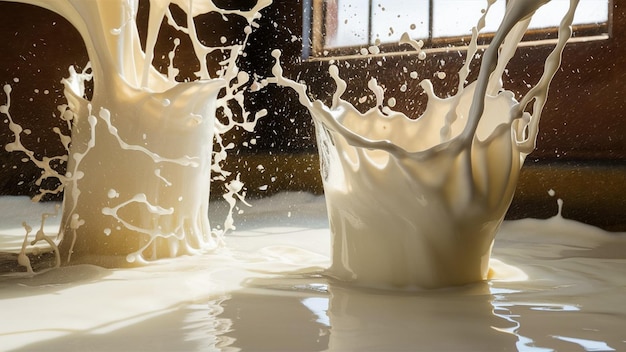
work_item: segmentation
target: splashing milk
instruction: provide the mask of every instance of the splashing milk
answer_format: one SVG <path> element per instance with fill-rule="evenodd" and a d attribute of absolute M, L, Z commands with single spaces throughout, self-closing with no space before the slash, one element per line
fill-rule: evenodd
<path fill-rule="evenodd" d="M 474 30 L 465 65 L 459 73 L 459 90 L 454 96 L 442 99 L 435 96 L 430 79 L 420 83 L 429 98 L 426 110 L 417 120 L 383 106 L 383 89 L 372 80 L 369 85 L 377 96 L 378 105 L 361 115 L 351 104 L 341 99 L 347 84 L 339 78 L 338 68 L 331 65 L 330 72 L 337 84 L 331 107 L 309 99 L 304 85 L 283 77 L 279 62 L 280 52 L 274 51 L 277 62 L 274 68 L 275 82 L 295 89 L 314 118 L 326 199 L 333 238 L 331 276 L 365 286 L 420 287 L 435 287 L 481 281 L 489 277 L 489 259 L 495 236 L 513 196 L 519 172 L 525 158 L 534 148 L 541 112 L 547 96 L 548 86 L 560 63 L 560 55 L 571 34 L 571 24 L 578 1 L 572 0 L 560 27 L 558 43 L 546 61 L 544 73 L 539 82 L 518 103 L 511 92 L 503 89 L 501 78 L 508 62 L 514 54 L 535 10 L 544 4 L 546 0 L 518 0 L 509 2 L 505 16 L 491 44 L 485 52 L 477 81 L 465 86 L 471 60 L 477 52 L 477 33 L 484 25 L 485 12 Z M 526 111 L 532 103 L 532 114 Z"/>
<path fill-rule="evenodd" d="M 57 176 L 63 187 L 43 193 L 65 190 L 59 248 L 66 259 L 108 265 L 108 260 L 120 257 L 132 262 L 214 248 L 220 244 L 222 232 L 234 227 L 228 218 L 222 231 L 212 233 L 208 218 L 209 189 L 212 170 L 228 174 L 219 168 L 219 162 L 225 158 L 226 149 L 219 135 L 237 125 L 250 131 L 265 111 L 258 112 L 252 119 L 245 117 L 242 124 L 232 120 L 224 125 L 214 119 L 217 106 L 227 107 L 227 100 L 243 101 L 243 88 L 250 78 L 246 73 L 238 71 L 235 61 L 240 55 L 260 10 L 270 4 L 271 0 L 261 0 L 249 11 L 220 9 L 210 1 L 151 1 L 147 36 L 146 51 L 142 51 L 135 19 L 138 9 L 138 0 L 62 0 L 56 1 L 24 1 L 57 12 L 75 26 L 86 43 L 90 64 L 83 73 L 70 68 L 70 77 L 64 80 L 67 106 L 61 108 L 63 120 L 71 124 L 72 138 L 58 133 L 69 154 L 67 161 L 67 173 L 61 176 L 53 171 L 48 160 L 37 160 L 20 141 L 21 127 L 11 120 L 10 126 L 17 139 L 6 147 L 8 151 L 23 151 L 43 169 L 42 178 Z M 168 76 L 160 73 L 151 65 L 158 33 L 164 18 L 172 19 L 169 7 L 173 2 L 188 14 L 187 27 L 175 25 L 176 29 L 190 36 L 200 67 L 197 81 L 181 83 L 175 81 L 176 68 L 170 67 Z M 220 48 L 203 46 L 198 38 L 193 17 L 209 12 L 243 16 L 248 22 L 244 44 L 226 45 Z M 216 50 L 221 51 L 226 58 L 217 74 L 210 74 L 206 56 Z M 228 185 L 229 191 L 225 196 L 232 204 L 243 195 L 238 177 Z M 85 100 L 85 80 L 94 80 L 93 99 Z M 214 154 L 212 148 L 215 135 L 221 148 Z M 8 116 L 10 100 L 1 111 Z M 225 92 L 222 98 L 216 99 L 221 89 Z M 5 87 L 5 92 L 9 97 L 10 87 Z M 179 42 L 173 40 L 174 50 Z M 213 153 L 215 162 L 210 164 Z"/>
<path fill-rule="evenodd" d="M 551 78 L 558 67 L 561 52 L 571 32 L 569 28 L 577 2 L 573 0 L 560 29 L 559 42 L 546 62 L 546 69 L 539 83 L 518 103 L 511 92 L 502 89 L 501 76 L 529 22 L 531 14 L 546 1 L 510 1 L 503 23 L 485 54 L 478 80 L 466 86 L 460 83 L 457 95 L 443 100 L 435 96 L 429 79 L 420 84 L 429 96 L 428 109 L 415 121 L 382 105 L 382 90 L 374 81 L 369 84 L 377 95 L 378 106 L 362 115 L 340 97 L 346 87 L 334 65 L 330 70 L 338 85 L 331 108 L 309 100 L 304 86 L 284 78 L 277 62 L 274 81 L 295 88 L 315 119 L 333 240 L 333 264 L 329 272 L 332 276 L 364 285 L 437 287 L 484 280 L 489 274 L 489 258 L 494 237 L 511 200 L 522 162 L 534 146 L 540 114 Z M 150 64 L 159 24 L 170 2 L 154 2 L 151 7 L 146 56 L 142 53 L 135 25 L 136 2 L 118 1 L 115 7 L 99 2 L 39 2 L 70 20 L 85 38 L 92 63 L 91 73 L 74 73 L 65 81 L 70 112 L 65 115 L 72 121 L 73 134 L 67 175 L 61 177 L 65 187 L 61 251 L 80 253 L 92 263 L 128 252 L 127 261 L 141 260 L 150 245 L 154 258 L 216 247 L 221 237 L 210 233 L 207 216 L 211 145 L 214 123 L 208 116 L 216 109 L 214 99 L 225 80 L 211 79 L 205 64 L 198 74 L 204 81 L 180 84 L 156 72 Z M 464 68 L 459 72 L 460 82 L 465 82 L 476 48 L 476 28 Z M 91 76 L 95 79 L 94 97 L 90 103 L 83 98 L 83 82 Z M 200 63 L 211 49 L 201 46 L 194 35 L 192 20 L 189 28 Z M 191 16 L 206 11 L 224 11 L 209 5 L 204 8 L 182 7 Z M 231 66 L 230 79 L 238 73 Z M 524 112 L 533 102 L 532 114 Z M 255 11 L 268 4 L 259 2 Z"/>

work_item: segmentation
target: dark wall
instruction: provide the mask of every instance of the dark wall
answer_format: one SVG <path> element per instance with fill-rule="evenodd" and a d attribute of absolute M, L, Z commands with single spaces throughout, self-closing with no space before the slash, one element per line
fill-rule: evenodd
<path fill-rule="evenodd" d="M 59 126 L 66 135 L 69 129 L 51 114 L 57 113 L 57 105 L 65 102 L 61 79 L 68 76 L 68 66 L 73 65 L 80 69 L 88 62 L 83 42 L 78 33 L 62 18 L 42 9 L 29 5 L 0 2 L 0 85 L 10 84 L 12 88 L 10 113 L 15 121 L 33 132 L 29 135 L 23 135 L 23 141 L 40 159 L 42 155 L 52 156 L 65 154 L 65 150 L 52 130 L 52 126 Z M 26 156 L 21 153 L 8 153 L 3 146 L 14 140 L 4 115 L 2 115 L 0 129 L 0 194 L 34 194 L 38 188 L 33 181 L 39 177 L 40 171 L 33 163 L 21 161 Z M 6 100 L 4 92 L 0 92 L 0 104 L 5 104 Z"/>

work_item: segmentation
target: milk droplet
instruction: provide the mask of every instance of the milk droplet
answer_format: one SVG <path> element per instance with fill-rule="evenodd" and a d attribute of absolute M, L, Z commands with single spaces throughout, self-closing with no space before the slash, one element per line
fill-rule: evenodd
<path fill-rule="evenodd" d="M 368 49 L 368 50 L 370 54 L 374 54 L 375 55 L 380 53 L 380 48 L 377 46 L 370 46 Z"/>

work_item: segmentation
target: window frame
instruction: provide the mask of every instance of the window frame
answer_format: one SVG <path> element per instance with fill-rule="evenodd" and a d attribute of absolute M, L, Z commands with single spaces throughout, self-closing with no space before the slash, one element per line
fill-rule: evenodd
<path fill-rule="evenodd" d="M 415 50 L 409 46 L 396 43 L 385 43 L 379 44 L 380 54 L 361 54 L 359 50 L 374 44 L 370 43 L 357 46 L 347 46 L 332 48 L 324 48 L 325 29 L 324 25 L 326 14 L 326 0 L 303 0 L 303 23 L 303 59 L 309 61 L 325 61 L 337 59 L 344 59 L 415 54 Z M 572 36 L 568 42 L 580 42 L 606 40 L 612 37 L 613 7 L 613 0 L 608 0 L 608 13 L 606 22 L 594 24 L 581 24 L 572 26 Z M 471 40 L 471 35 L 436 37 L 432 35 L 433 8 L 432 4 L 436 0 L 428 0 L 430 4 L 429 9 L 429 38 L 413 38 L 424 42 L 423 51 L 429 53 L 453 50 L 464 50 Z M 529 29 L 519 45 L 522 46 L 555 44 L 558 36 L 558 27 Z M 491 41 L 495 33 L 491 32 L 479 34 L 478 43 L 479 47 L 486 47 Z"/>

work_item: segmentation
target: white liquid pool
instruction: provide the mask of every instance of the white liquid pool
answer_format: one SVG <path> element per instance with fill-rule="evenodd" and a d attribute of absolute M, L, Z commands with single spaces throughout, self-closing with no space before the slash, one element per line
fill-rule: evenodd
<path fill-rule="evenodd" d="M 329 282 L 323 276 L 297 274 L 319 272 L 330 264 L 330 236 L 324 198 L 307 194 L 288 193 L 251 202 L 254 206 L 238 217 L 237 230 L 226 237 L 227 248 L 217 253 L 161 260 L 143 267 L 115 270 L 86 265 L 64 267 L 30 277 L 0 272 L 0 350 L 7 351 L 207 351 L 213 350 L 330 351 L 398 350 L 427 351 L 618 351 L 626 349 L 626 307 L 623 303 L 626 290 L 626 233 L 611 233 L 557 217 L 547 220 L 505 221 L 496 239 L 493 258 L 523 271 L 529 278 L 522 281 L 506 273 L 513 281 L 499 280 L 455 288 L 408 292 L 391 292 L 352 288 Z M 53 211 L 54 204 L 33 204 L 23 197 L 1 197 L 0 202 L 0 252 L 11 249 L 19 252 L 24 232 L 20 224 L 26 219 L 36 230 L 40 213 Z M 55 233 L 59 220 L 52 218 L 47 221 L 48 233 Z M 227 209 L 211 202 L 212 217 Z"/>

